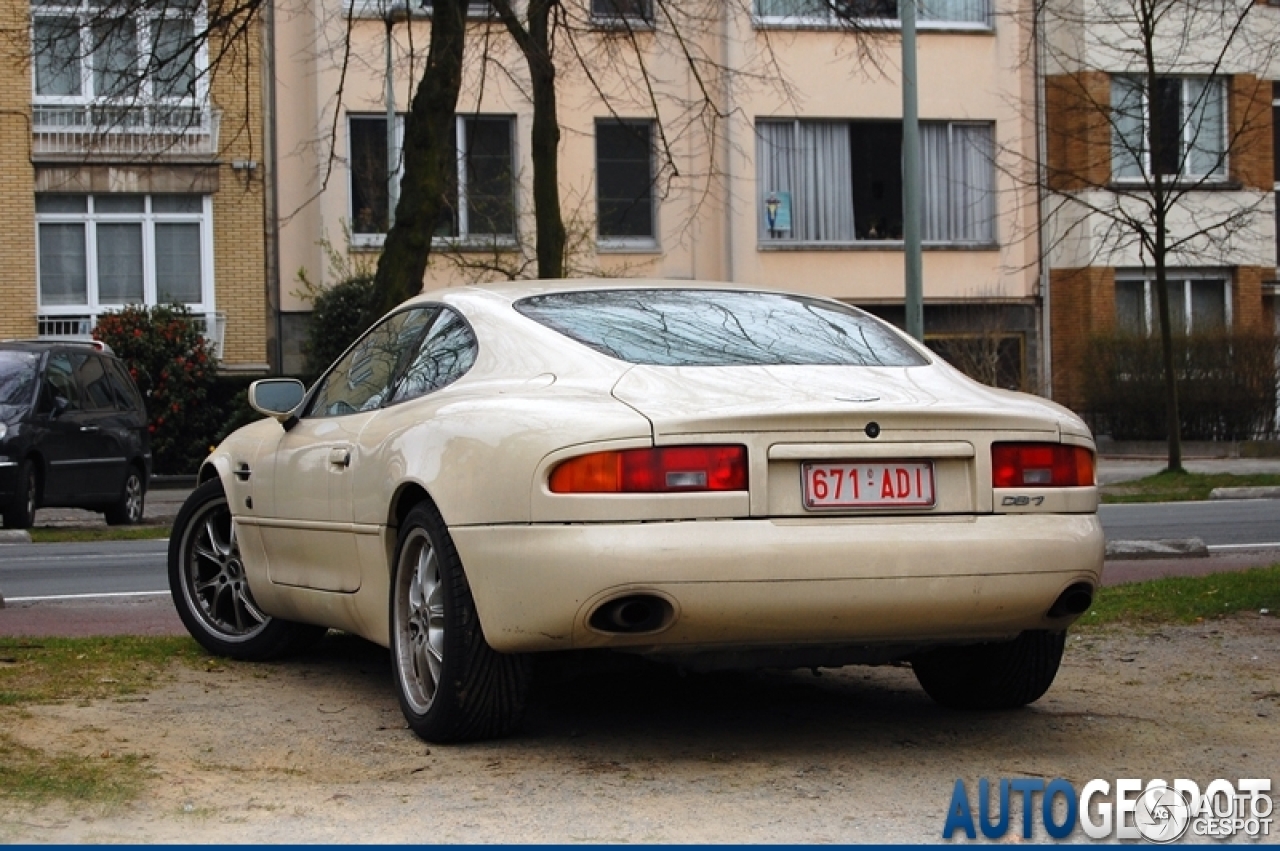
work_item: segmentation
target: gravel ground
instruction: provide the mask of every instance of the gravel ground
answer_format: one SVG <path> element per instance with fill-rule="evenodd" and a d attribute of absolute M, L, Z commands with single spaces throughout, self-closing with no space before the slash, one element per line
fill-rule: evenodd
<path fill-rule="evenodd" d="M 391 688 L 387 652 L 355 639 L 333 634 L 311 655 L 268 665 L 215 664 L 199 670 L 174 668 L 172 679 L 147 695 L 109 701 L 0 710 L 0 730 L 32 747 L 58 747 L 91 760 L 105 752 L 142 754 L 154 776 L 136 802 L 114 809 L 0 804 L 0 842 L 939 842 L 954 781 L 1015 776 L 1064 777 L 1079 791 L 1088 779 L 1187 777 L 1203 786 L 1215 778 L 1267 777 L 1280 789 L 1280 619 L 1256 614 L 1184 627 L 1085 633 L 1072 638 L 1063 669 L 1049 694 L 1027 710 L 1005 713 L 955 713 L 933 706 L 904 667 L 850 668 L 816 677 L 808 672 L 686 676 L 662 667 L 544 682 L 520 734 L 505 741 L 453 747 L 427 746 L 405 729 Z"/>

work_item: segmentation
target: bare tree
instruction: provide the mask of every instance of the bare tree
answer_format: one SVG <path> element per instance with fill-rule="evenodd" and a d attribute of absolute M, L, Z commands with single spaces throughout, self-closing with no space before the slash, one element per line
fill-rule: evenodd
<path fill-rule="evenodd" d="M 1179 266 L 1232 266 L 1252 244 L 1269 244 L 1271 201 L 1271 97 L 1268 70 L 1280 38 L 1280 20 L 1275 10 L 1248 0 L 1036 0 L 1033 10 L 1034 41 L 1044 78 L 1043 111 L 1038 117 L 1047 149 L 1035 171 L 1026 162 L 1014 177 L 1034 181 L 1044 199 L 1041 222 L 1043 253 L 1060 267 L 1135 266 L 1151 273 L 1163 355 L 1169 470 L 1181 470 L 1182 454 L 1173 336 L 1182 330 L 1172 325 L 1168 287 L 1170 270 Z"/>

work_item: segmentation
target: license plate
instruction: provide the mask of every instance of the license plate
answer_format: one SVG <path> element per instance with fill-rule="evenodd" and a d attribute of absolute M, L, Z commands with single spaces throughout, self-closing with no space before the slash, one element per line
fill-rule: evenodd
<path fill-rule="evenodd" d="M 889 462 L 870 463 L 807 463 L 802 466 L 803 494 L 805 508 L 813 510 L 858 507 L 932 507 L 935 503 L 933 462 Z"/>

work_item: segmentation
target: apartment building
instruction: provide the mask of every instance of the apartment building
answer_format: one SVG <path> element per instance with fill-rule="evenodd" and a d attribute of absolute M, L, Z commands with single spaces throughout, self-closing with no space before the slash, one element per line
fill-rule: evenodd
<path fill-rule="evenodd" d="M 228 58 L 221 45 L 199 39 L 207 25 L 204 7 L 196 0 L 111 5 L 85 0 L 0 0 L 5 37 L 0 43 L 0 207 L 7 225 L 0 234 L 0 337 L 85 337 L 100 314 L 131 304 L 182 303 L 201 319 L 217 345 L 224 371 L 267 372 L 273 324 L 264 277 L 266 265 L 264 120 L 260 36 L 254 26 Z M 223 55 L 213 68 L 209 56 Z"/>
<path fill-rule="evenodd" d="M 821 0 L 699 0 L 657 7 L 648 0 L 581 0 L 568 4 L 557 39 L 561 193 L 572 246 L 570 268 L 616 275 L 714 280 L 831 295 L 900 322 L 904 298 L 899 10 L 897 0 L 869 0 L 848 6 L 859 16 L 852 27 Z M 1009 15 L 1015 0 L 927 0 L 919 5 L 919 96 L 923 154 L 925 334 L 945 346 L 966 340 L 995 342 L 1010 386 L 1035 387 L 1040 344 L 1035 187 L 1021 176 L 1036 155 L 1034 66 L 1027 62 L 1029 32 Z M 328 250 L 336 250 L 345 268 L 375 259 L 388 224 L 388 193 L 399 173 L 398 134 L 426 51 L 431 7 L 390 5 L 385 0 L 296 0 L 278 11 L 274 47 L 278 70 L 281 304 L 285 340 L 299 339 L 308 306 L 291 277 L 329 284 L 339 276 Z M 425 288 L 453 285 L 519 270 L 533 243 L 528 75 L 522 58 L 483 1 L 470 6 L 471 35 L 457 120 L 458 169 L 453 214 L 437 233 Z M 297 349 L 286 346 L 286 369 L 301 366 Z M 393 117 L 388 147 L 388 66 Z"/>
<path fill-rule="evenodd" d="M 1051 338 L 1051 387 L 1054 398 L 1076 408 L 1086 405 L 1085 370 L 1093 337 L 1115 331 L 1136 334 L 1158 334 L 1153 253 L 1137 235 L 1155 232 L 1157 209 L 1165 221 L 1171 330 L 1176 334 L 1229 331 L 1276 331 L 1276 178 L 1280 152 L 1273 129 L 1279 110 L 1280 7 L 1252 0 L 1215 3 L 1126 0 L 1122 8 L 1109 0 L 1061 3 L 1047 4 L 1038 46 L 1044 81 L 1047 305 Z M 1144 19 L 1159 17 L 1150 40 L 1143 40 Z M 1145 73 L 1148 56 L 1155 66 L 1154 78 Z M 1165 200 L 1153 199 L 1157 178 Z"/>

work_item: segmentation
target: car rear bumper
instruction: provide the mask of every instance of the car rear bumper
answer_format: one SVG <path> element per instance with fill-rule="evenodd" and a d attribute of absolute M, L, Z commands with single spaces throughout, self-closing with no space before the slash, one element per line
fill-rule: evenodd
<path fill-rule="evenodd" d="M 1047 612 L 1064 590 L 1076 584 L 1099 585 L 1105 542 L 1097 515 L 1022 515 L 834 520 L 747 520 L 604 524 L 463 527 L 450 530 L 468 577 L 488 642 L 505 652 L 611 647 L 694 653 L 728 649 L 908 643 L 914 645 L 1006 637 L 1031 628 L 1064 628 L 1072 618 L 1050 618 Z M 651 595 L 671 605 L 661 629 L 641 634 L 606 633 L 588 625 L 593 613 L 610 601 L 633 594 Z"/>

